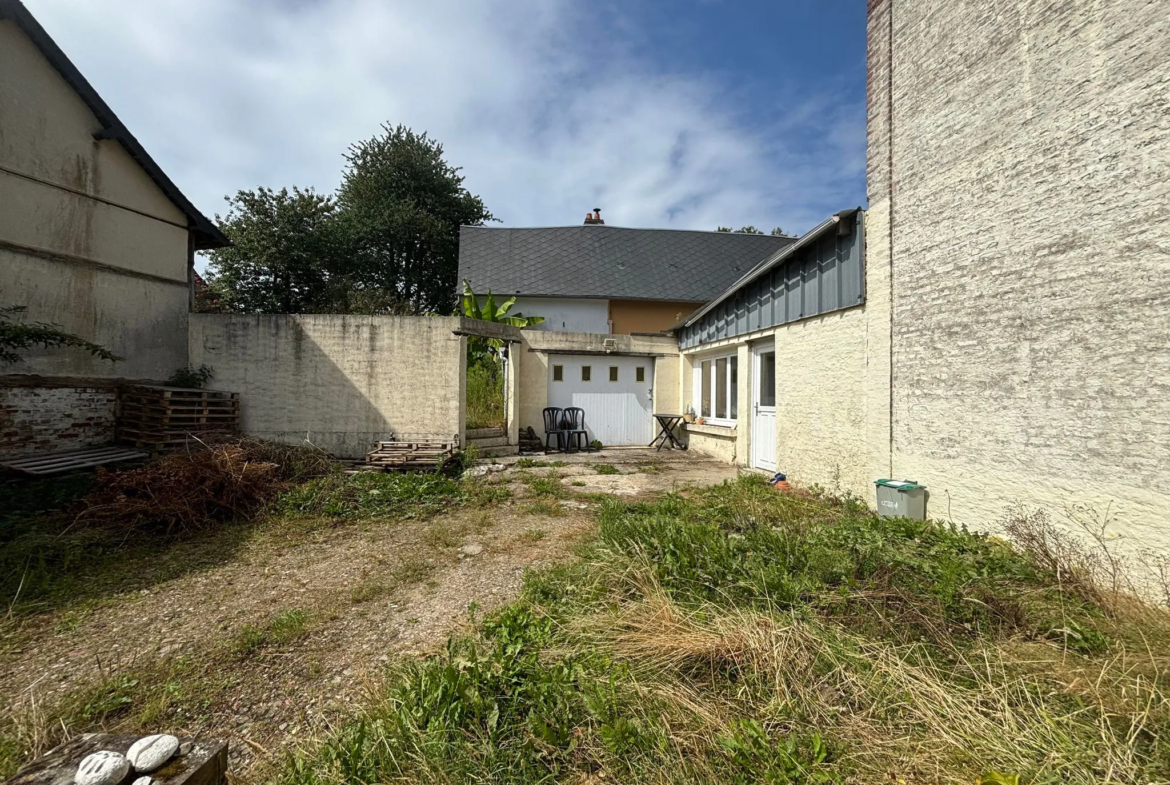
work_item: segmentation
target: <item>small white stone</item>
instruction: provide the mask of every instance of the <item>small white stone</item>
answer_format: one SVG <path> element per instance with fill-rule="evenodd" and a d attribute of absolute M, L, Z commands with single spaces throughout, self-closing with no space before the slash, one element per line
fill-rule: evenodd
<path fill-rule="evenodd" d="M 473 557 L 483 553 L 483 545 L 478 543 L 470 543 L 461 546 L 460 551 L 463 556 L 468 557 Z"/>
<path fill-rule="evenodd" d="M 178 738 L 163 733 L 144 737 L 135 742 L 128 750 L 126 757 L 137 772 L 148 772 L 157 769 L 173 756 L 178 749 L 179 743 Z"/>
<path fill-rule="evenodd" d="M 75 785 L 115 785 L 121 781 L 130 770 L 130 763 L 124 756 L 114 751 L 102 750 L 93 753 L 85 757 L 78 766 L 78 770 L 74 779 Z"/>
<path fill-rule="evenodd" d="M 189 741 L 187 742 L 182 742 L 179 746 L 177 754 L 180 756 L 184 756 L 190 753 L 193 744 Z"/>

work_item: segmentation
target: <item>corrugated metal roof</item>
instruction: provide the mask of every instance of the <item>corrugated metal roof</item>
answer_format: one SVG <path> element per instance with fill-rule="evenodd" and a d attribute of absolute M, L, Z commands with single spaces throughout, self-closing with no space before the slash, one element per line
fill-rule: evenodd
<path fill-rule="evenodd" d="M 710 300 L 763 261 L 796 241 L 794 237 L 664 229 L 635 229 L 602 225 L 584 225 L 567 227 L 527 228 L 461 227 L 459 277 L 469 281 L 476 292 L 491 290 L 495 293 L 544 296 L 663 300 L 696 302 Z"/>

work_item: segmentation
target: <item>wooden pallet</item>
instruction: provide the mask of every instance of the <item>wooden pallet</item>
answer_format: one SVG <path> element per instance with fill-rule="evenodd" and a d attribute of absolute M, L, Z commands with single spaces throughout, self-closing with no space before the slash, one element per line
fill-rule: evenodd
<path fill-rule="evenodd" d="M 0 462 L 0 467 L 35 476 L 44 476 L 90 468 L 113 463 L 150 457 L 146 453 L 138 450 L 122 447 L 107 446 L 77 450 L 41 453 Z"/>
<path fill-rule="evenodd" d="M 453 457 L 455 450 L 454 441 L 426 440 L 424 441 L 381 441 L 377 443 L 377 448 L 366 455 L 366 465 L 384 470 L 436 467 L 441 466 Z"/>
<path fill-rule="evenodd" d="M 117 436 L 119 442 L 155 452 L 160 452 L 184 446 L 192 439 L 210 432 L 238 432 L 240 403 L 239 394 L 223 391 L 140 385 L 123 388 L 120 397 Z"/>

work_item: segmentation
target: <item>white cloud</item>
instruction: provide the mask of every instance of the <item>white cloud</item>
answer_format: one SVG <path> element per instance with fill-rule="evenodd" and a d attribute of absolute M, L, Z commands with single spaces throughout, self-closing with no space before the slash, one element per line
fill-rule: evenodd
<path fill-rule="evenodd" d="M 573 225 L 594 205 L 616 225 L 711 229 L 720 223 L 804 231 L 830 211 L 857 203 L 857 180 L 864 167 L 864 106 L 835 104 L 818 85 L 807 86 L 808 100 L 767 116 L 784 118 L 764 125 L 727 85 L 706 77 L 656 72 L 618 32 L 620 23 L 601 31 L 587 4 L 565 0 L 398 0 L 201 0 L 197 4 L 175 0 L 25 0 L 34 14 L 173 179 L 205 213 L 223 212 L 223 194 L 260 185 L 336 188 L 348 143 L 376 134 L 382 122 L 403 123 L 443 141 L 449 161 L 464 168 L 468 185 L 506 225 Z"/>

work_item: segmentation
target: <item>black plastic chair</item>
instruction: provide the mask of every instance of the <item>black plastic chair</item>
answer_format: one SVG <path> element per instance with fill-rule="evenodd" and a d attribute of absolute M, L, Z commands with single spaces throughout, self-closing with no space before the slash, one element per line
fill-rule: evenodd
<path fill-rule="evenodd" d="M 565 451 L 565 439 L 567 434 L 564 424 L 564 410 L 558 407 L 548 407 L 543 409 L 543 415 L 544 429 L 546 434 L 545 449 L 551 449 L 550 441 L 552 436 L 556 436 L 558 444 L 557 450 Z"/>
<path fill-rule="evenodd" d="M 564 428 L 570 447 L 575 442 L 580 450 L 588 450 L 589 440 L 584 421 L 585 413 L 581 407 L 569 407 L 564 410 Z"/>

